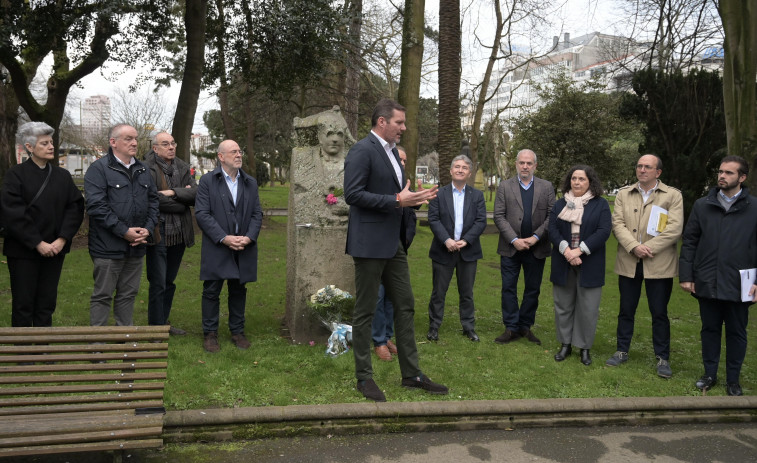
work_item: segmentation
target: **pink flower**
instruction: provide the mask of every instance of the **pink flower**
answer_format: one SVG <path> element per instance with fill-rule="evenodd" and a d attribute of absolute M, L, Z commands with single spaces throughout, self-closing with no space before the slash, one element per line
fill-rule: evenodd
<path fill-rule="evenodd" d="M 338 198 L 333 194 L 332 193 L 328 194 L 326 198 L 328 206 L 329 205 L 333 205 L 337 203 L 338 202 Z"/>

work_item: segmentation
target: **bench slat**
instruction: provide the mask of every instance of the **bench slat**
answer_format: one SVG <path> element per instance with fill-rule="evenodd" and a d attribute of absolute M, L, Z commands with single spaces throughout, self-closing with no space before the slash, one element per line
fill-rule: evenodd
<path fill-rule="evenodd" d="M 110 442 L 81 443 L 77 444 L 40 446 L 36 447 L 31 446 L 8 448 L 0 448 L 0 457 L 13 456 L 47 455 L 61 453 L 98 452 L 150 448 L 162 447 L 163 443 L 162 439 L 145 439 L 143 440 L 121 440 Z"/>
<path fill-rule="evenodd" d="M 23 373 L 42 373 L 65 372 L 88 371 L 119 370 L 125 370 L 136 369 L 140 370 L 155 369 L 167 369 L 167 362 L 130 362 L 125 362 L 120 364 L 114 363 L 94 364 L 90 363 L 80 364 L 62 364 L 60 363 L 51 365 L 45 364 L 4 366 L 0 365 L 0 374 Z"/>
<path fill-rule="evenodd" d="M 41 345 L 0 345 L 0 354 L 4 355 L 17 354 L 41 354 L 62 353 L 81 352 L 134 351 L 168 351 L 168 343 L 163 342 L 137 343 L 130 342 L 122 344 L 73 344 Z"/>
<path fill-rule="evenodd" d="M 50 445 L 67 444 L 87 442 L 110 441 L 116 439 L 129 439 L 151 437 L 159 437 L 162 433 L 162 426 L 156 427 L 128 429 L 114 429 L 110 431 L 100 431 L 77 433 L 53 435 L 38 435 L 34 436 L 34 443 L 40 445 Z M 16 447 L 29 446 L 29 437 L 19 438 L 0 439 L 0 448 L 5 447 Z"/>
<path fill-rule="evenodd" d="M 135 400 L 127 402 L 117 402 L 95 403 L 90 402 L 72 403 L 70 401 L 62 404 L 31 407 L 14 407 L 0 408 L 0 417 L 5 416 L 34 416 L 52 414 L 65 418 L 65 416 L 76 416 L 84 414 L 91 416 L 93 412 L 100 414 L 106 414 L 111 413 L 115 414 L 122 413 L 129 411 L 133 414 L 136 408 L 158 408 L 163 407 L 162 394 L 152 399 L 148 400 Z M 125 411 L 124 407 L 129 407 Z"/>
<path fill-rule="evenodd" d="M 66 417 L 65 426 L 60 426 L 60 417 L 48 415 L 34 416 L 4 420 L 5 425 L 0 431 L 0 446 L 4 445 L 5 439 L 16 438 L 27 436 L 38 436 L 62 434 L 69 434 L 99 431 L 103 432 L 118 429 L 152 428 L 158 426 L 162 426 L 163 414 L 135 415 L 133 409 L 132 411 L 122 414 L 103 414 L 73 415 Z"/>
<path fill-rule="evenodd" d="M 154 334 L 168 334 L 170 326 L 166 325 L 162 326 L 148 325 L 135 325 L 133 326 L 70 326 L 64 327 L 60 326 L 54 327 L 26 327 L 22 328 L 24 334 L 49 336 L 62 334 L 77 335 L 87 335 L 92 334 L 94 330 L 98 333 L 117 334 L 149 333 Z M 16 327 L 0 327 L 0 337 L 18 335 L 20 329 Z"/>
<path fill-rule="evenodd" d="M 0 384 L 27 384 L 50 383 L 66 383 L 89 382 L 104 381 L 115 382 L 119 381 L 123 382 L 141 380 L 166 380 L 166 372 L 149 372 L 147 373 L 123 373 L 101 374 L 63 375 L 38 375 L 16 376 L 0 376 Z"/>
<path fill-rule="evenodd" d="M 138 352 L 121 353 L 115 352 L 111 353 L 89 354 L 65 354 L 53 356 L 49 356 L 51 361 L 64 362 L 71 361 L 75 361 L 79 362 L 84 361 L 88 362 L 113 360 L 116 361 L 141 360 L 143 359 L 148 360 L 163 359 L 167 358 L 167 351 L 155 352 L 143 352 Z M 0 363 L 30 363 L 42 361 L 39 355 L 9 355 L 0 357 Z"/>
<path fill-rule="evenodd" d="M 94 392 L 127 392 L 138 390 L 164 390 L 164 383 L 160 382 L 152 382 L 150 383 L 107 384 L 66 385 L 56 386 L 22 387 L 0 388 L 0 396 L 19 395 L 50 394 L 64 394 Z M 107 398 L 107 394 L 102 396 Z"/>

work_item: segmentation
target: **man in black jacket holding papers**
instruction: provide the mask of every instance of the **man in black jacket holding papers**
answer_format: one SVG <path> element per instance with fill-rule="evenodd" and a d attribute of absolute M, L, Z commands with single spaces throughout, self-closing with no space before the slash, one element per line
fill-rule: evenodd
<path fill-rule="evenodd" d="M 749 305 L 757 300 L 757 289 L 752 274 L 757 266 L 757 199 L 741 184 L 746 180 L 749 169 L 748 163 L 740 156 L 727 156 L 722 160 L 718 173 L 717 187 L 710 190 L 709 194 L 695 202 L 684 231 L 680 260 L 680 286 L 699 300 L 702 323 L 701 337 L 704 374 L 696 383 L 697 388 L 705 392 L 716 384 L 720 353 L 722 327 L 725 323 L 726 339 L 726 391 L 728 395 L 743 395 L 739 380 L 741 367 L 746 353 L 748 313 Z M 749 273 L 751 278 L 742 283 L 741 273 Z"/>

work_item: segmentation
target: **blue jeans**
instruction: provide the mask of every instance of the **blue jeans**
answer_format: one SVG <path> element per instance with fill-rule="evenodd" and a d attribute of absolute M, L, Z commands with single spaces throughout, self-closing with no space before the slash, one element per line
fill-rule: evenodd
<path fill-rule="evenodd" d="M 372 337 L 375 347 L 386 345 L 388 340 L 394 335 L 393 320 L 394 309 L 392 304 L 386 294 L 383 284 L 379 286 L 378 298 L 372 324 Z"/>
<path fill-rule="evenodd" d="M 162 241 L 154 246 L 148 246 L 146 254 L 146 273 L 149 284 L 148 313 L 148 325 L 168 325 L 169 317 L 176 288 L 175 282 L 186 247 L 183 243 L 167 247 Z"/>

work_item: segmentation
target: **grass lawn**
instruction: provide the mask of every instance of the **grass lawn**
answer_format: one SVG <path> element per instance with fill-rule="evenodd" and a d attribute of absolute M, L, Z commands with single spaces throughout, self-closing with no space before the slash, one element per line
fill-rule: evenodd
<path fill-rule="evenodd" d="M 477 331 L 483 341 L 474 344 L 461 335 L 455 281 L 448 292 L 446 317 L 437 344 L 425 341 L 428 322 L 426 309 L 431 289 L 431 266 L 427 254 L 432 235 L 428 227 L 420 226 L 409 256 L 416 306 L 415 326 L 422 368 L 430 377 L 451 387 L 449 396 L 433 396 L 401 388 L 398 362 L 380 362 L 374 357 L 375 378 L 391 401 L 501 399 L 525 398 L 663 396 L 698 395 L 693 383 L 702 373 L 699 335 L 700 323 L 696 301 L 675 285 L 669 309 L 671 319 L 673 379 L 664 380 L 656 376 L 651 340 L 651 320 L 642 294 L 629 362 L 618 368 L 605 367 L 604 362 L 615 350 L 615 331 L 618 302 L 617 277 L 612 273 L 616 244 L 613 236 L 608 244 L 607 284 L 604 289 L 595 344 L 592 350 L 594 364 L 585 368 L 574 355 L 560 364 L 552 359 L 558 346 L 555 335 L 548 261 L 534 333 L 544 342 L 541 347 L 523 340 L 504 346 L 492 342 L 504 330 L 501 322 L 499 257 L 496 253 L 497 235 L 483 235 L 484 258 L 479 263 L 475 291 Z M 279 332 L 285 310 L 286 252 L 286 218 L 266 218 L 260 238 L 259 281 L 248 285 L 246 332 L 253 345 L 247 352 L 234 348 L 226 324 L 227 311 L 223 303 L 220 336 L 222 351 L 214 356 L 202 350 L 200 259 L 200 244 L 188 250 L 183 260 L 171 321 L 190 333 L 186 336 L 170 338 L 168 377 L 165 399 L 168 409 L 364 402 L 356 390 L 351 352 L 334 359 L 324 356 L 325 345 L 291 345 Z M 54 316 L 54 325 L 86 325 L 89 321 L 89 299 L 92 289 L 92 264 L 85 247 L 72 252 L 66 259 L 59 290 L 58 307 Z M 746 394 L 754 394 L 757 388 L 755 343 L 750 344 L 740 380 Z M 7 267 L 3 261 L 0 276 L 0 326 L 10 326 L 10 291 Z M 135 324 L 146 324 L 147 283 L 144 277 L 135 307 Z M 719 375 L 720 384 L 708 394 L 724 395 L 724 358 Z"/>

